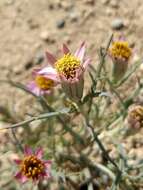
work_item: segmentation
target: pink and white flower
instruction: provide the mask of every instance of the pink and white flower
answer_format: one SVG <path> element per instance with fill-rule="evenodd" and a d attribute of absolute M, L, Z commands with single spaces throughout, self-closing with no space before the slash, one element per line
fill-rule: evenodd
<path fill-rule="evenodd" d="M 48 179 L 51 177 L 51 171 L 50 173 L 51 167 L 52 162 L 49 160 L 44 160 L 42 159 L 43 155 L 43 150 L 42 148 L 38 148 L 34 153 L 31 148 L 27 146 L 25 146 L 24 151 L 24 158 L 22 159 L 16 159 L 14 160 L 17 165 L 18 165 L 20 170 L 15 174 L 15 177 L 19 182 L 24 183 L 28 181 L 30 179 L 34 182 L 38 182 L 39 180 Z"/>
<path fill-rule="evenodd" d="M 84 73 L 88 66 L 90 62 L 90 60 L 89 58 L 85 58 L 85 52 L 86 48 L 85 47 L 85 43 L 82 43 L 80 47 L 78 48 L 74 54 L 72 54 L 67 46 L 68 45 L 63 44 L 62 52 L 64 54 L 62 58 L 58 59 L 52 54 L 47 51 L 46 54 L 47 59 L 49 63 L 56 71 L 60 80 L 62 87 L 65 92 L 68 96 L 70 98 L 76 101 L 81 99 L 82 95 L 83 95 L 84 79 Z M 45 68 L 45 72 L 47 69 L 48 68 Z M 44 73 L 44 68 L 43 71 Z"/>
<path fill-rule="evenodd" d="M 34 80 L 30 82 L 29 83 L 27 86 L 28 89 L 36 95 L 38 96 L 51 93 L 51 92 L 55 86 L 59 83 L 59 79 L 58 79 L 56 70 L 51 67 L 47 67 L 43 69 L 37 69 L 37 70 L 35 69 L 33 73 L 33 76 Z"/>

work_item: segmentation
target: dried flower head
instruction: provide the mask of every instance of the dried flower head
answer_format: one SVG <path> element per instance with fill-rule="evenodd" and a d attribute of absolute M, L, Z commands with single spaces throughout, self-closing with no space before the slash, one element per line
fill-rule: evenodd
<path fill-rule="evenodd" d="M 132 51 L 130 47 L 129 46 L 128 42 L 120 39 L 121 40 L 115 41 L 113 42 L 111 48 L 109 48 L 109 54 L 112 59 L 113 63 L 113 70 L 112 72 L 114 80 L 117 81 L 121 79 L 124 75 L 127 69 L 129 60 L 132 55 Z"/>
<path fill-rule="evenodd" d="M 135 128 L 138 129 L 142 127 L 143 127 L 143 106 L 139 105 L 135 105 L 133 106 L 129 109 L 128 116 L 128 123 L 131 128 Z"/>
<path fill-rule="evenodd" d="M 64 43 L 63 48 L 63 57 L 57 60 L 51 53 L 47 52 L 46 53 L 47 58 L 50 64 L 53 66 L 57 73 L 60 79 L 63 89 L 68 96 L 70 98 L 73 100 L 80 100 L 83 94 L 84 81 L 83 76 L 85 70 L 90 62 L 90 59 L 84 59 L 85 53 L 85 45 L 83 42 L 80 47 L 75 53 L 76 54 L 72 54 L 68 48 Z"/>
<path fill-rule="evenodd" d="M 38 96 L 45 94 L 49 94 L 58 83 L 59 82 L 58 80 L 56 71 L 53 68 L 49 67 L 45 70 L 45 68 L 43 73 L 43 69 L 35 70 L 34 70 L 33 74 L 34 80 L 30 82 L 29 83 L 27 86 L 28 89 L 32 92 Z"/>
<path fill-rule="evenodd" d="M 51 161 L 46 161 L 42 160 L 43 152 L 44 151 L 40 148 L 35 151 L 35 153 L 33 153 L 32 149 L 29 147 L 25 146 L 24 154 L 24 158 L 21 160 L 17 159 L 16 158 L 15 163 L 19 165 L 19 167 L 20 171 L 16 173 L 15 177 L 22 183 L 24 183 L 29 179 L 33 180 L 35 182 L 40 181 L 38 180 L 46 179 L 50 178 L 51 175 L 50 174 Z"/>

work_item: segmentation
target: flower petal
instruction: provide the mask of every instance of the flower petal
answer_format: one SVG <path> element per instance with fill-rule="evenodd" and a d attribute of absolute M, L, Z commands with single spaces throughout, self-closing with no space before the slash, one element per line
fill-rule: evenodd
<path fill-rule="evenodd" d="M 82 62 L 85 54 L 85 43 L 84 41 L 76 51 L 75 54 L 76 58 L 77 56 Z"/>
<path fill-rule="evenodd" d="M 56 70 L 52 67 L 50 66 L 46 66 L 48 67 L 45 67 L 37 72 L 39 73 L 37 74 L 43 74 L 41 75 L 47 74 L 47 75 L 52 73 L 53 74 L 57 74 Z"/>
<path fill-rule="evenodd" d="M 33 153 L 32 149 L 27 145 L 25 145 L 24 150 L 24 154 L 27 156 L 34 154 Z"/>
<path fill-rule="evenodd" d="M 22 183 L 24 183 L 28 180 L 26 176 L 22 175 L 22 173 L 21 172 L 17 172 L 15 176 L 14 177 L 19 181 Z"/>
<path fill-rule="evenodd" d="M 18 159 L 14 159 L 14 162 L 18 165 L 20 165 L 22 161 L 23 160 Z"/>
<path fill-rule="evenodd" d="M 64 54 L 68 54 L 70 51 L 66 44 L 63 44 L 63 52 Z"/>
<path fill-rule="evenodd" d="M 44 160 L 44 163 L 46 166 L 47 167 L 51 166 L 52 162 L 51 160 Z"/>
<path fill-rule="evenodd" d="M 35 94 L 35 95 L 39 96 L 41 94 L 40 91 L 39 87 L 37 87 L 36 83 L 34 81 L 30 81 L 32 82 L 28 82 L 30 83 L 28 84 L 27 85 L 28 90 Z"/>
<path fill-rule="evenodd" d="M 91 63 L 91 59 L 89 58 L 87 58 L 83 63 L 83 67 L 85 70 L 90 63 Z"/>
<path fill-rule="evenodd" d="M 46 57 L 51 65 L 53 66 L 57 60 L 56 59 L 53 54 L 49 53 L 51 52 L 46 51 Z"/>
<path fill-rule="evenodd" d="M 38 74 L 43 75 L 44 75 L 44 77 L 48 78 L 54 80 L 52 81 L 60 82 L 60 80 L 56 70 L 54 68 L 50 67 L 46 67 L 42 69 L 38 72 Z"/>
<path fill-rule="evenodd" d="M 37 158 L 41 159 L 43 156 L 43 149 L 42 148 L 38 148 L 37 150 L 36 148 L 35 154 L 37 157 Z"/>

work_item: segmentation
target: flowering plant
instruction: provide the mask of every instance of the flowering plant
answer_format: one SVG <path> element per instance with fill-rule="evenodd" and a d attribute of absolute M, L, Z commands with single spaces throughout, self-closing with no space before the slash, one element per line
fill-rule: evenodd
<path fill-rule="evenodd" d="M 91 63 L 91 59 L 86 57 L 85 52 L 85 43 L 81 44 L 73 55 L 65 43 L 62 48 L 63 56 L 59 59 L 46 50 L 46 59 L 49 65 L 33 70 L 32 74 L 33 80 L 26 85 L 9 80 L 8 79 L 7 83 L 33 96 L 22 108 L 28 107 L 28 113 L 23 113 L 24 120 L 19 122 L 18 112 L 14 115 L 7 111 L 3 112 L 4 118 L 11 125 L 0 128 L 1 131 L 10 129 L 12 133 L 12 138 L 11 142 L 15 145 L 16 155 L 22 153 L 21 159 L 14 159 L 18 169 L 14 168 L 15 177 L 20 183 L 15 182 L 16 190 L 18 189 L 17 184 L 28 182 L 22 187 L 26 189 L 31 189 L 30 184 L 35 188 L 40 190 L 47 189 L 51 190 L 62 189 L 69 189 L 73 190 L 90 189 L 130 190 L 139 189 L 142 183 L 142 158 L 139 156 L 133 157 L 128 146 L 131 135 L 142 135 L 141 131 L 143 123 L 143 110 L 141 94 L 143 85 L 141 81 L 140 72 L 139 68 L 143 61 L 139 60 L 135 63 L 132 57 L 132 50 L 127 42 L 122 40 L 113 41 L 113 34 L 106 47 L 100 49 L 99 63 Z M 110 77 L 109 70 L 109 59 L 111 59 L 113 77 Z M 39 144 L 42 148 L 38 148 L 34 151 L 29 147 L 39 147 Z M 85 90 L 84 82 L 89 80 L 90 79 Z M 43 159 L 43 148 L 45 156 L 46 160 Z M 87 77 L 83 74 L 87 71 Z M 12 190 L 13 180 L 10 187 Z"/>

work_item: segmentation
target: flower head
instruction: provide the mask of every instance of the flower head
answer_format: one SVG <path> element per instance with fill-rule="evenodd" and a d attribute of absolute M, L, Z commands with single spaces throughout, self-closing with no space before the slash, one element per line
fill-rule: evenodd
<path fill-rule="evenodd" d="M 81 66 L 81 61 L 76 57 L 68 53 L 69 54 L 66 54 L 60 59 L 55 63 L 55 67 L 57 71 L 59 74 L 64 76 L 67 80 L 70 79 L 71 79 L 71 80 L 75 78 L 77 73 L 76 73 L 79 68 L 80 70 Z"/>
<path fill-rule="evenodd" d="M 45 69 L 35 70 L 33 73 L 34 80 L 30 82 L 27 86 L 28 89 L 32 92 L 38 96 L 41 95 L 45 94 L 49 94 L 58 83 L 57 73 L 56 72 L 53 68 L 49 67 L 48 69 L 47 67 L 45 71 Z"/>
<path fill-rule="evenodd" d="M 142 127 L 143 127 L 143 106 L 139 105 L 135 105 L 131 107 L 130 106 L 128 113 L 128 123 L 130 127 L 131 128 L 138 129 Z"/>
<path fill-rule="evenodd" d="M 118 40 L 113 42 L 111 48 L 109 48 L 109 54 L 112 59 L 113 63 L 113 72 L 112 70 L 113 77 L 115 80 L 116 81 L 120 80 L 124 75 L 127 69 L 129 60 L 132 55 L 132 51 L 130 47 L 129 46 L 128 42 L 122 39 L 120 39 Z"/>
<path fill-rule="evenodd" d="M 47 52 L 46 53 L 47 58 L 50 64 L 53 66 L 57 73 L 59 77 L 63 88 L 66 94 L 71 98 L 75 100 L 75 99 L 79 99 L 82 97 L 83 91 L 84 82 L 83 81 L 83 74 L 87 67 L 90 62 L 90 60 L 89 58 L 85 59 L 85 43 L 82 43 L 80 47 L 78 48 L 74 54 L 73 55 L 65 44 L 63 46 L 63 54 L 64 54 L 60 59 L 56 59 L 51 53 Z"/>
<path fill-rule="evenodd" d="M 15 163 L 20 166 L 19 167 L 20 171 L 16 173 L 15 177 L 22 183 L 24 183 L 29 179 L 34 180 L 32 181 L 36 182 L 45 178 L 50 178 L 50 173 L 51 161 L 46 161 L 42 160 L 43 152 L 43 150 L 41 148 L 37 149 L 33 154 L 33 152 L 31 148 L 27 146 L 25 146 L 24 153 L 24 158 L 21 160 L 17 159 L 16 158 Z"/>
<path fill-rule="evenodd" d="M 114 42 L 113 42 L 112 46 L 109 50 L 110 54 L 113 58 L 114 59 L 119 59 L 124 61 L 128 61 L 132 54 L 131 48 L 129 46 L 128 42 L 124 41 L 116 41 Z"/>

